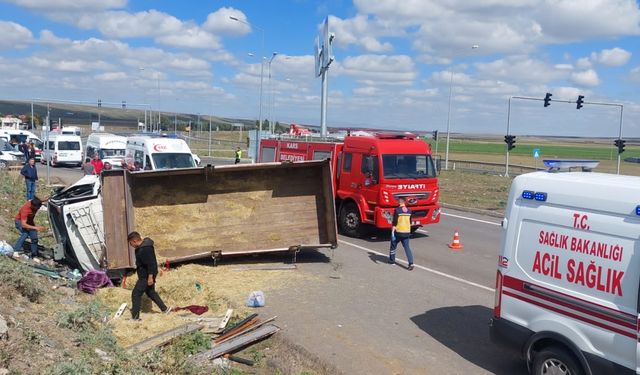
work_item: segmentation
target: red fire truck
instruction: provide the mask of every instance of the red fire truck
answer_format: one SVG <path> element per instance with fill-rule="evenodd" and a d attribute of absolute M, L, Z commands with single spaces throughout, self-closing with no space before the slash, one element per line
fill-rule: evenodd
<path fill-rule="evenodd" d="M 309 141 L 298 138 L 286 139 L 263 139 L 260 144 L 259 162 L 318 160 L 330 158 L 331 164 L 339 228 L 345 235 L 358 236 L 364 233 L 368 224 L 380 228 L 391 228 L 393 209 L 398 206 L 397 198 L 404 197 L 412 212 L 412 232 L 424 225 L 440 222 L 439 190 L 438 183 L 429 145 L 412 134 L 378 133 L 370 136 L 347 136 L 341 141 Z"/>

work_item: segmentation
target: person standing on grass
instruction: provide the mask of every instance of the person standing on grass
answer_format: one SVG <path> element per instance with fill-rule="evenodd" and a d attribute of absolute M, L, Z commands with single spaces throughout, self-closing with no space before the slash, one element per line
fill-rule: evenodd
<path fill-rule="evenodd" d="M 29 200 L 33 199 L 35 197 L 36 183 L 37 179 L 38 181 L 38 177 L 37 170 L 35 164 L 35 158 L 30 158 L 26 164 L 23 167 L 19 173 L 25 178 L 26 190 L 26 199 Z"/>
<path fill-rule="evenodd" d="M 37 232 L 45 230 L 46 228 L 42 226 L 36 226 L 34 222 L 35 215 L 42 205 L 42 202 L 39 198 L 35 197 L 32 199 L 27 201 L 20 209 L 15 218 L 15 227 L 20 232 L 20 236 L 17 241 L 14 247 L 14 251 L 20 251 L 27 237 L 31 238 L 30 251 L 30 257 L 32 258 L 38 255 L 38 236 Z"/>
<path fill-rule="evenodd" d="M 241 147 L 237 147 L 236 151 L 235 152 L 235 164 L 239 164 L 241 160 L 242 152 L 240 148 Z"/>
<path fill-rule="evenodd" d="M 392 225 L 392 229 L 390 249 L 390 253 L 388 262 L 391 264 L 395 264 L 395 259 L 398 242 L 401 242 L 406 254 L 408 265 L 408 270 L 410 271 L 414 270 L 413 257 L 409 242 L 411 231 L 411 210 L 406 205 L 405 199 L 399 196 L 398 200 L 399 206 L 394 211 Z"/>
<path fill-rule="evenodd" d="M 136 269 L 138 279 L 132 292 L 132 309 L 131 307 L 132 320 L 140 321 L 141 298 L 144 293 L 158 306 L 163 313 L 168 313 L 172 310 L 165 305 L 161 298 L 155 290 L 155 285 L 158 268 L 154 247 L 154 241 L 147 237 L 143 239 L 139 233 L 134 231 L 128 234 L 128 244 L 135 249 Z"/>

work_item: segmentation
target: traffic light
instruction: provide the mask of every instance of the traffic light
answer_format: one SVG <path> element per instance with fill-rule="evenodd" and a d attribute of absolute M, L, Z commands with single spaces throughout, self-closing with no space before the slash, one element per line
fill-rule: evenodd
<path fill-rule="evenodd" d="M 584 99 L 583 101 L 584 97 L 583 95 L 579 95 L 577 100 L 576 103 L 577 104 L 576 109 L 579 109 L 583 107 Z"/>
<path fill-rule="evenodd" d="M 435 130 L 431 133 L 433 133 L 433 140 L 437 141 L 438 139 L 438 130 Z"/>
<path fill-rule="evenodd" d="M 515 146 L 516 140 L 515 141 L 516 136 L 513 135 L 505 135 L 504 140 L 507 145 L 508 152 L 509 151 L 510 151 L 517 146 Z"/>
<path fill-rule="evenodd" d="M 99 109 L 102 105 L 102 103 L 101 99 L 98 99 L 97 106 L 98 104 L 98 107 Z"/>
<path fill-rule="evenodd" d="M 550 93 L 546 93 L 544 100 L 544 107 L 548 107 L 550 105 L 551 99 L 552 94 Z"/>
<path fill-rule="evenodd" d="M 126 109 L 126 101 L 122 101 L 122 108 L 123 110 Z"/>
<path fill-rule="evenodd" d="M 618 150 L 618 154 L 622 154 L 625 150 L 624 151 L 626 141 L 622 139 L 616 139 L 614 142 L 614 143 Z"/>

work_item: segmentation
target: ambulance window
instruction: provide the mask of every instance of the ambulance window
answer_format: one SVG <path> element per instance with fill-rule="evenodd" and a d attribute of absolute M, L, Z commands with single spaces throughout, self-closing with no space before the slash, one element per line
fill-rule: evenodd
<path fill-rule="evenodd" d="M 262 150 L 261 161 L 264 162 L 270 162 L 275 161 L 275 147 L 265 147 L 263 146 Z"/>
<path fill-rule="evenodd" d="M 94 158 L 93 157 L 95 153 L 95 149 L 91 146 L 88 146 L 87 149 L 86 154 L 87 154 L 86 156 L 90 158 Z"/>
<path fill-rule="evenodd" d="M 352 159 L 352 155 L 351 153 L 347 153 L 345 154 L 343 170 L 345 172 L 350 172 L 351 168 Z"/>
<path fill-rule="evenodd" d="M 332 154 L 328 151 L 314 151 L 313 154 L 313 160 L 322 160 L 329 159 L 331 155 Z"/>
<path fill-rule="evenodd" d="M 134 162 L 138 162 L 141 165 L 143 165 L 144 155 L 145 154 L 141 151 L 136 150 L 134 154 Z"/>
<path fill-rule="evenodd" d="M 48 144 L 48 149 L 51 150 L 55 150 L 55 141 L 49 141 Z"/>
<path fill-rule="evenodd" d="M 152 168 L 151 161 L 148 155 L 145 157 L 145 161 L 144 170 L 151 170 Z"/>

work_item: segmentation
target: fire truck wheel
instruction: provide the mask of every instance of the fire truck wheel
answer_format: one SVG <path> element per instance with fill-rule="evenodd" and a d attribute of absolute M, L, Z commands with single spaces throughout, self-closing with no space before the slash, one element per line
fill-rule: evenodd
<path fill-rule="evenodd" d="M 533 360 L 532 375 L 583 375 L 584 373 L 574 356 L 565 349 L 558 346 L 550 346 L 536 353 Z"/>
<path fill-rule="evenodd" d="M 360 218 L 359 212 L 357 206 L 353 203 L 347 203 L 341 208 L 340 213 L 340 227 L 343 233 L 351 237 L 357 237 L 360 233 L 362 225 Z"/>

